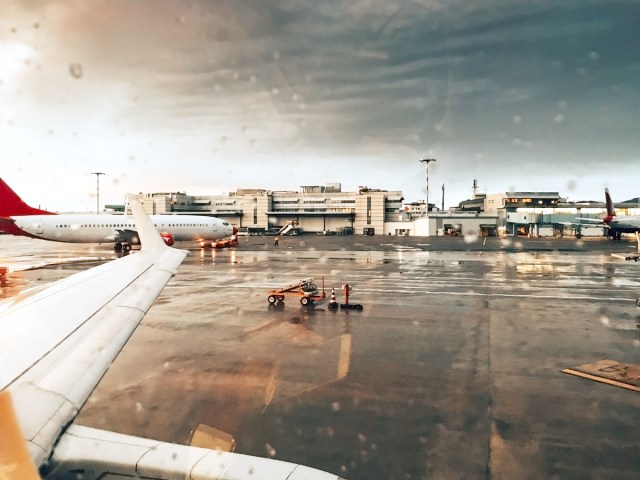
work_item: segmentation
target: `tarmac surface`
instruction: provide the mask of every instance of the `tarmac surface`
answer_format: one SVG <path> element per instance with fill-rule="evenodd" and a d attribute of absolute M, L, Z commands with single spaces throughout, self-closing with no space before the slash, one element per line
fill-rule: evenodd
<path fill-rule="evenodd" d="M 271 237 L 242 237 L 237 249 L 193 250 L 167 286 L 78 417 L 79 424 L 171 442 L 188 443 L 198 424 L 208 425 L 233 436 L 237 452 L 301 463 L 352 479 L 636 479 L 640 470 L 640 393 L 562 373 L 563 369 L 607 359 L 640 365 L 640 311 L 634 303 L 640 292 L 640 264 L 611 257 L 614 252 L 632 253 L 636 247 L 632 241 L 558 239 L 299 236 L 282 238 L 276 248 Z M 63 244 L 0 236 L 1 264 L 16 272 L 7 274 L 0 296 L 5 298 L 27 288 L 59 278 L 115 257 L 110 246 Z M 288 297 L 283 305 L 268 305 L 266 292 L 310 277 L 327 290 L 327 299 L 311 309 Z M 342 284 L 351 284 L 350 302 L 362 304 L 362 311 L 327 308 L 331 287 L 335 287 L 338 303 L 344 303 Z"/>

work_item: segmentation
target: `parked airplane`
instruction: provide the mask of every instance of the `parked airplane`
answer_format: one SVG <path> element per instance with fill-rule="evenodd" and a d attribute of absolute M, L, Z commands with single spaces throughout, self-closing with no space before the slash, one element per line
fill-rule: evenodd
<path fill-rule="evenodd" d="M 608 188 L 605 188 L 605 195 L 606 215 L 599 219 L 582 217 L 576 218 L 579 223 L 569 222 L 560 222 L 564 225 L 573 227 L 579 232 L 582 227 L 591 226 L 606 228 L 608 236 L 620 241 L 621 233 L 635 233 L 640 231 L 640 216 L 617 216 L 613 204 Z"/>
<path fill-rule="evenodd" d="M 626 216 L 618 217 L 616 214 L 608 189 L 605 189 L 605 196 L 607 215 L 602 220 L 608 227 L 608 235 L 613 238 L 619 240 L 622 233 L 635 233 L 640 231 L 640 216 Z"/>
<path fill-rule="evenodd" d="M 156 479 L 197 478 L 202 479 L 337 480 L 337 476 L 304 466 L 281 461 L 189 446 L 165 443 L 73 424 L 75 418 L 102 377 L 185 257 L 187 252 L 166 246 L 139 202 L 134 197 L 131 201 L 134 226 L 142 241 L 140 252 L 111 261 L 60 280 L 48 286 L 32 289 L 0 303 L 0 477 L 4 480 L 63 479 L 141 478 Z"/>
<path fill-rule="evenodd" d="M 0 178 L 0 231 L 11 234 L 61 242 L 76 243 L 95 243 L 114 242 L 115 251 L 129 251 L 132 245 L 141 244 L 132 218 L 127 215 L 99 214 L 57 214 L 29 206 Z M 216 241 L 237 234 L 237 229 L 221 219 L 207 216 L 191 215 L 150 215 L 152 221 L 167 245 L 171 246 L 176 241 L 194 241 L 199 243 L 201 247 L 214 246 Z"/>

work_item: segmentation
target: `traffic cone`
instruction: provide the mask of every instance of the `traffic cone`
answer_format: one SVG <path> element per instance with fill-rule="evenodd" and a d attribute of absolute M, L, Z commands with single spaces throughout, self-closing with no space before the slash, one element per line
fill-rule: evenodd
<path fill-rule="evenodd" d="M 333 309 L 338 308 L 338 304 L 336 300 L 335 288 L 332 288 L 329 304 L 328 302 L 328 308 Z"/>

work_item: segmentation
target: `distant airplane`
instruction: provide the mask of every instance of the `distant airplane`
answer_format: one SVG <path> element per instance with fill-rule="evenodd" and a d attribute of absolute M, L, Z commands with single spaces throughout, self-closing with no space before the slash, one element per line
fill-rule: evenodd
<path fill-rule="evenodd" d="M 134 227 L 141 240 L 140 252 L 111 261 L 42 287 L 32 289 L 0 303 L 0 477 L 4 480 L 23 480 L 75 478 L 90 480 L 105 478 L 138 478 L 157 479 L 195 478 L 204 479 L 337 480 L 337 476 L 297 464 L 191 446 L 173 444 L 75 425 L 74 420 L 104 374 L 186 256 L 186 252 L 166 246 L 138 200 L 131 198 Z"/>
<path fill-rule="evenodd" d="M 575 219 L 579 222 L 560 222 L 562 225 L 574 227 L 579 233 L 582 227 L 591 226 L 607 228 L 607 236 L 620 241 L 621 233 L 635 233 L 640 231 L 640 216 L 617 216 L 613 204 L 608 188 L 605 188 L 605 195 L 606 215 L 599 219 L 595 218 L 580 217 Z"/>
<path fill-rule="evenodd" d="M 28 206 L 0 177 L 0 232 L 21 236 L 68 243 L 97 243 L 114 242 L 114 251 L 129 251 L 132 245 L 141 244 L 131 216 L 124 215 L 104 214 L 58 214 Z M 237 229 L 219 218 L 195 215 L 151 215 L 150 218 L 167 245 L 171 246 L 176 241 L 194 241 L 199 243 L 201 247 L 214 246 L 216 241 L 237 234 Z"/>
<path fill-rule="evenodd" d="M 609 193 L 608 189 L 605 189 L 605 195 L 607 214 L 602 220 L 608 226 L 608 235 L 613 238 L 619 240 L 622 233 L 635 233 L 640 231 L 640 216 L 625 216 L 621 217 L 617 216 Z"/>

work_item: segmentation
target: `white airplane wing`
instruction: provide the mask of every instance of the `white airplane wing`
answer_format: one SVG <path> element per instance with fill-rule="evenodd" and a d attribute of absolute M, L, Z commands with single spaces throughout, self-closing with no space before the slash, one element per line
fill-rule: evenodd
<path fill-rule="evenodd" d="M 566 221 L 552 222 L 561 225 L 575 227 L 598 227 L 605 228 L 608 226 L 601 220 L 582 217 L 577 217 L 575 223 L 573 220 L 572 222 Z"/>
<path fill-rule="evenodd" d="M 606 225 L 604 221 L 603 220 L 598 218 L 584 217 L 576 217 L 575 220 L 579 221 L 578 224 L 585 225 L 593 224 L 594 225 Z"/>
<path fill-rule="evenodd" d="M 637 262 L 640 261 L 640 232 L 637 231 L 635 232 L 637 244 L 637 253 L 630 254 L 628 253 L 612 253 L 612 256 L 628 261 L 633 261 Z"/>
<path fill-rule="evenodd" d="M 186 478 L 216 479 L 267 478 L 273 479 L 338 478 L 333 475 L 293 464 L 191 447 L 168 444 L 72 425 L 77 414 L 150 307 L 186 256 L 186 252 L 167 247 L 137 201 L 132 200 L 132 208 L 143 246 L 139 252 L 78 273 L 44 288 L 33 289 L 0 303 L 0 477 L 4 480 L 23 480 L 40 477 L 36 470 L 46 478 L 81 478 L 85 480 L 103 478 L 146 478 L 163 479 Z"/>

